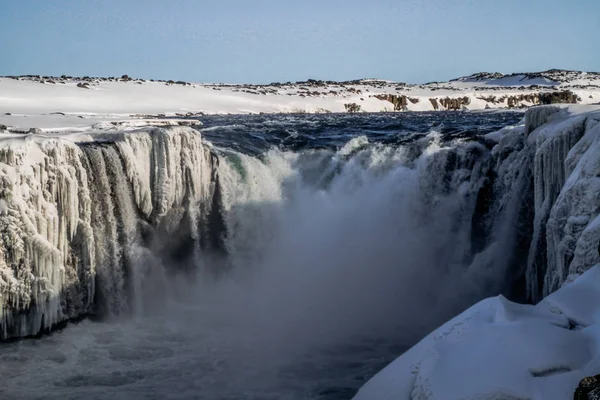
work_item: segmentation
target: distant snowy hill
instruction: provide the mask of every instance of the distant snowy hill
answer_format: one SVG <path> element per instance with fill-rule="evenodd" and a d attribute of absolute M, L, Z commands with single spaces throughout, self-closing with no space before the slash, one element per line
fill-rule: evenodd
<path fill-rule="evenodd" d="M 518 109 L 543 104 L 567 103 L 572 104 L 595 104 L 600 102 L 600 73 L 556 70 L 533 73 L 518 73 L 506 75 L 498 73 L 479 73 L 445 82 L 434 82 L 418 85 L 381 80 L 372 78 L 340 82 L 309 79 L 299 82 L 272 83 L 265 85 L 204 84 L 179 81 L 158 81 L 132 78 L 126 75 L 112 78 L 79 77 L 17 76 L 0 78 L 0 124 L 21 129 L 34 126 L 59 127 L 87 126 L 109 119 L 127 119 L 162 115 L 177 116 L 208 114 L 371 112 L 501 109 Z M 55 113 L 51 119 L 46 116 Z"/>
<path fill-rule="evenodd" d="M 541 85 L 548 86 L 557 86 L 562 84 L 566 86 L 583 85 L 597 85 L 600 81 L 600 73 L 594 72 L 587 72 L 554 69 L 546 71 L 531 73 L 522 73 L 504 74 L 496 72 L 492 73 L 483 72 L 460 78 L 450 81 L 473 82 L 484 83 L 488 85 L 501 86 Z"/>

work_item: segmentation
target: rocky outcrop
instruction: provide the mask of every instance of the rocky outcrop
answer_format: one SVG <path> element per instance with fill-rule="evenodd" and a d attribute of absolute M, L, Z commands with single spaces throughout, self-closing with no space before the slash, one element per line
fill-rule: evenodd
<path fill-rule="evenodd" d="M 496 95 L 480 96 L 476 98 L 495 105 L 500 104 L 500 105 L 504 104 L 507 108 L 513 108 L 539 105 L 560 104 L 578 104 L 582 99 L 571 91 L 567 90 L 563 91 L 543 92 L 512 95 L 494 96 Z"/>
<path fill-rule="evenodd" d="M 385 94 L 380 94 L 376 95 L 371 96 L 383 101 L 387 101 L 393 104 L 394 107 L 394 111 L 403 111 L 407 110 L 408 102 L 415 104 L 419 102 L 419 98 L 412 98 L 405 95 Z"/>
<path fill-rule="evenodd" d="M 574 400 L 600 400 L 600 374 L 595 376 L 587 377 L 581 380 L 574 394 Z"/>
<path fill-rule="evenodd" d="M 348 104 L 344 104 L 344 106 L 347 112 L 350 113 L 356 113 L 361 111 L 361 107 L 359 104 L 353 103 L 346 103 Z"/>
<path fill-rule="evenodd" d="M 434 110 L 444 109 L 447 110 L 461 110 L 470 104 L 470 98 L 466 96 L 462 97 L 454 98 L 447 97 L 439 99 L 437 98 L 430 98 L 429 100 L 432 105 Z"/>
<path fill-rule="evenodd" d="M 468 106 L 470 103 L 470 98 L 466 96 L 462 97 L 456 98 L 450 98 L 448 97 L 440 99 L 439 102 L 446 110 L 459 110 L 463 109 L 463 106 Z"/>

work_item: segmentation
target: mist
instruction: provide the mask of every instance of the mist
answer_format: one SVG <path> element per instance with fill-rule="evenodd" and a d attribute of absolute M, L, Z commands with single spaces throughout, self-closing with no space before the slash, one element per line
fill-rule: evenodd
<path fill-rule="evenodd" d="M 445 153 L 432 135 L 423 141 L 423 155 L 411 159 L 406 149 L 367 144 L 366 138 L 354 139 L 338 152 L 317 150 L 295 153 L 272 150 L 261 160 L 238 153 L 224 153 L 219 173 L 223 188 L 223 212 L 227 228 L 225 241 L 226 257 L 207 254 L 200 258 L 205 270 L 193 282 L 171 281 L 166 301 L 156 302 L 156 290 L 144 296 L 156 307 L 144 307 L 145 313 L 164 312 L 170 323 L 185 329 L 215 329 L 225 341 L 260 352 L 260 363 L 287 362 L 313 349 L 353 342 L 364 337 L 387 337 L 393 334 L 407 348 L 436 326 L 487 294 L 481 289 L 483 277 L 469 275 L 470 228 L 477 186 L 447 191 L 441 190 L 445 172 L 431 170 L 444 167 Z M 176 311 L 183 308 L 188 311 L 182 316 Z M 226 272 L 213 277 L 215 269 Z"/>

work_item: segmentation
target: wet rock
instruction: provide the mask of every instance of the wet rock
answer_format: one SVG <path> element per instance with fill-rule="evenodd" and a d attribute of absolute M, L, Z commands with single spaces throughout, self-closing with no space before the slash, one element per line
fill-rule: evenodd
<path fill-rule="evenodd" d="M 89 83 L 85 82 L 81 82 L 77 84 L 77 87 L 85 89 L 89 89 Z"/>
<path fill-rule="evenodd" d="M 600 374 L 595 376 L 587 377 L 581 380 L 574 394 L 574 400 L 600 400 Z"/>

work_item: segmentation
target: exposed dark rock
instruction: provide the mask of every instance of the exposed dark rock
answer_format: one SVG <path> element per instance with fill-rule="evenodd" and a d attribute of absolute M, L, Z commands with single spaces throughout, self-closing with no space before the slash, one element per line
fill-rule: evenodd
<path fill-rule="evenodd" d="M 89 89 L 89 84 L 86 82 L 81 82 L 77 84 L 77 87 L 87 89 Z"/>
<path fill-rule="evenodd" d="M 344 105 L 347 112 L 350 113 L 356 113 L 361 111 L 361 106 L 355 103 L 348 103 Z"/>
<path fill-rule="evenodd" d="M 442 106 L 448 110 L 460 110 L 465 106 L 469 105 L 470 103 L 470 98 L 466 96 L 465 96 L 461 98 L 450 98 L 448 97 L 440 99 L 439 102 Z"/>
<path fill-rule="evenodd" d="M 509 96 L 505 95 L 498 98 L 494 95 L 482 96 L 478 96 L 477 98 L 493 104 L 504 103 L 506 102 L 506 108 L 524 107 L 523 102 L 527 102 L 533 105 L 555 104 L 560 103 L 576 104 L 582 100 L 577 95 L 567 89 L 566 91 L 543 92 L 513 95 Z"/>
<path fill-rule="evenodd" d="M 383 101 L 388 101 L 394 105 L 394 111 L 402 111 L 407 109 L 408 100 L 407 96 L 403 95 L 385 94 L 380 94 L 378 95 L 373 95 L 373 97 Z"/>
<path fill-rule="evenodd" d="M 595 376 L 587 377 L 581 380 L 574 394 L 574 400 L 600 400 L 600 374 Z"/>

